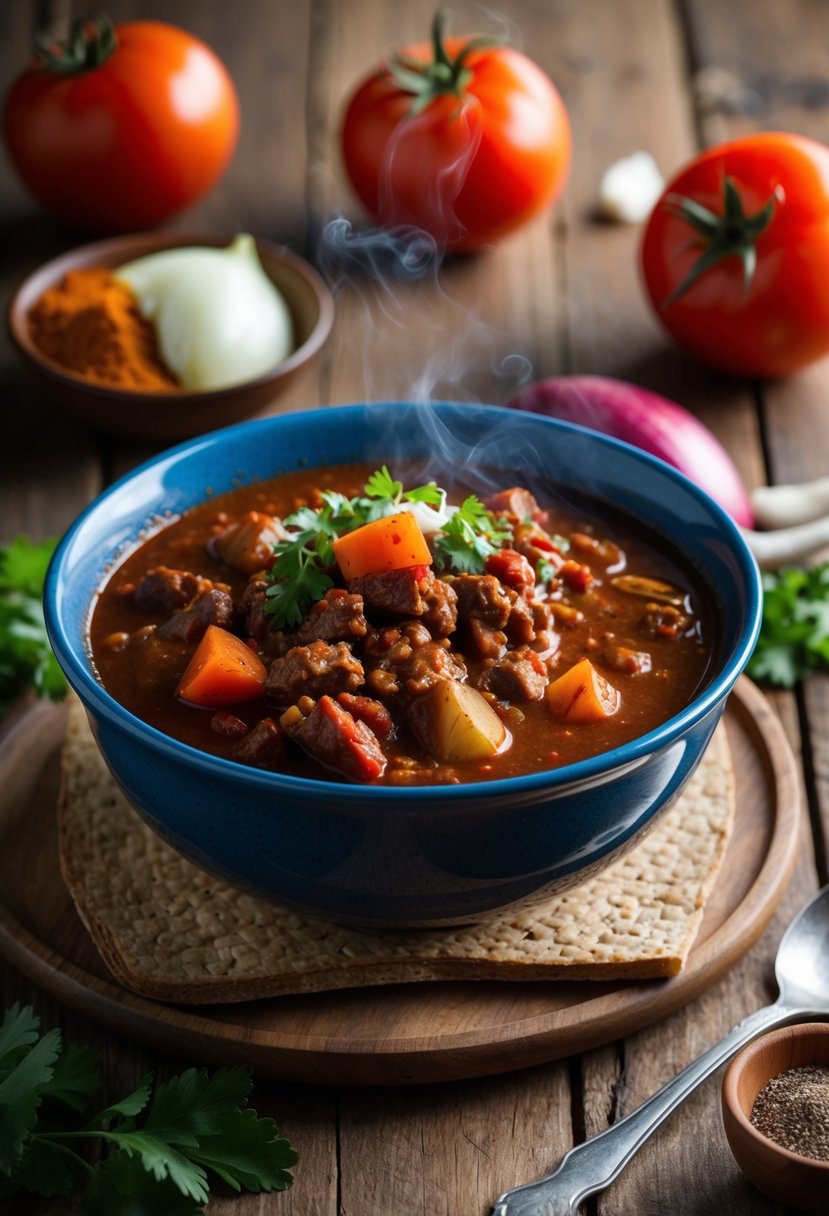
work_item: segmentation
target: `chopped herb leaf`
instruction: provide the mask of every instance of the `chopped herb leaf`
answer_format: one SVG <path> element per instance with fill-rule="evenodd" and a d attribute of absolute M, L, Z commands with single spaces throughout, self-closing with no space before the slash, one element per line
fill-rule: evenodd
<path fill-rule="evenodd" d="M 275 548 L 276 560 L 269 574 L 265 608 L 275 629 L 288 628 L 300 624 L 309 609 L 334 583 L 327 571 L 334 563 L 333 540 L 388 514 L 404 500 L 440 504 L 444 495 L 434 483 L 406 492 L 385 465 L 370 476 L 361 495 L 350 499 L 334 491 L 323 491 L 320 495 L 322 504 L 319 508 L 301 507 L 283 520 L 284 526 L 293 532 L 289 539 L 281 541 Z"/>
<path fill-rule="evenodd" d="M 39 1022 L 30 1008 L 11 1007 L 0 1024 L 0 1199 L 26 1191 L 46 1197 L 70 1195 L 80 1177 L 86 1181 L 79 1208 L 80 1216 L 149 1216 L 160 1211 L 169 1216 L 200 1216 L 209 1197 L 210 1174 L 236 1190 L 262 1191 L 283 1190 L 293 1182 L 290 1170 L 298 1156 L 270 1118 L 260 1118 L 246 1105 L 252 1079 L 248 1069 L 222 1069 L 212 1075 L 192 1068 L 158 1087 L 152 1096 L 149 1076 L 135 1092 L 111 1105 L 86 1123 L 90 1098 L 99 1086 L 96 1060 L 89 1048 L 62 1048 L 59 1030 L 39 1037 Z M 80 1154 L 90 1140 L 99 1140 L 111 1154 L 95 1165 Z M 140 1127 L 136 1120 L 146 1110 Z"/>
<path fill-rule="evenodd" d="M 67 684 L 51 649 L 46 632 L 41 601 L 46 570 L 56 542 L 50 539 L 34 545 L 21 536 L 6 546 L 0 546 L 0 714 L 4 713 L 16 697 L 27 688 L 34 688 L 39 695 L 58 700 L 64 696 Z"/>
<path fill-rule="evenodd" d="M 539 582 L 549 585 L 555 581 L 557 571 L 555 565 L 544 559 L 540 559 L 537 563 L 536 571 L 537 577 Z"/>
<path fill-rule="evenodd" d="M 799 680 L 818 668 L 829 667 L 829 562 L 808 570 L 792 567 L 763 575 L 764 599 L 762 624 L 758 642 L 747 669 L 752 678 L 791 688 Z"/>
<path fill-rule="evenodd" d="M 435 553 L 439 568 L 474 574 L 483 572 L 487 558 L 511 539 L 511 529 L 502 518 L 497 518 L 473 495 L 469 495 L 448 521 L 435 541 Z"/>

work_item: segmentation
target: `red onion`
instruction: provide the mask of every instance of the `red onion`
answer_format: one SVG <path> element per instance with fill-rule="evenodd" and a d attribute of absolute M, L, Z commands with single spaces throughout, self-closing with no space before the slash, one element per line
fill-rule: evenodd
<path fill-rule="evenodd" d="M 730 457 L 720 442 L 694 415 L 676 403 L 633 384 L 599 376 L 565 376 L 545 379 L 523 389 L 508 403 L 512 407 L 579 424 L 619 439 L 659 457 L 688 476 L 725 508 L 740 526 L 753 527 L 754 514 L 741 479 Z"/>

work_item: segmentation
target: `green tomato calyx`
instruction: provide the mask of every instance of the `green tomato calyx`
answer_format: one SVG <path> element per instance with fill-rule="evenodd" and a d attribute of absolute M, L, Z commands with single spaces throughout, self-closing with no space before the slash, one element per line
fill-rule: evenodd
<path fill-rule="evenodd" d="M 474 75 L 467 65 L 468 55 L 477 50 L 488 49 L 499 44 L 496 39 L 484 37 L 472 38 L 465 43 L 454 58 L 449 55 L 444 44 L 445 15 L 438 9 L 433 19 L 431 32 L 432 52 L 431 61 L 400 54 L 393 56 L 389 63 L 389 70 L 400 89 L 413 95 L 410 116 L 420 114 L 436 97 L 449 95 L 462 98 Z"/>
<path fill-rule="evenodd" d="M 78 17 L 73 21 L 69 35 L 64 39 L 57 39 L 41 33 L 35 36 L 35 48 L 41 69 L 60 74 L 69 75 L 91 70 L 101 66 L 118 48 L 118 40 L 112 21 L 103 13 L 92 18 Z"/>
<path fill-rule="evenodd" d="M 778 185 L 763 207 L 751 216 L 745 213 L 737 185 L 733 178 L 725 176 L 723 184 L 723 211 L 719 215 L 690 198 L 675 194 L 666 195 L 664 201 L 666 208 L 692 228 L 705 246 L 703 251 L 684 278 L 662 303 L 660 307 L 663 312 L 687 292 L 690 287 L 711 267 L 729 257 L 739 257 L 743 268 L 743 292 L 748 292 L 754 277 L 757 263 L 756 241 L 772 222 L 777 206 L 783 202 L 783 191 Z"/>

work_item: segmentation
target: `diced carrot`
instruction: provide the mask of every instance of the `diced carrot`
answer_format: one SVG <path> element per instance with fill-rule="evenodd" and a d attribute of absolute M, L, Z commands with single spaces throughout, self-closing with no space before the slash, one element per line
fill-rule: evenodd
<path fill-rule="evenodd" d="M 425 566 L 431 565 L 433 559 L 427 543 L 413 513 L 406 511 L 374 521 L 333 541 L 334 554 L 343 574 L 347 579 L 420 565 Z"/>
<path fill-rule="evenodd" d="M 615 714 L 621 703 L 620 692 L 602 676 L 588 659 L 584 658 L 547 686 L 545 695 L 548 707 L 556 718 L 573 722 L 597 722 Z"/>
<path fill-rule="evenodd" d="M 262 695 L 267 670 L 260 659 L 243 641 L 219 626 L 209 625 L 176 689 L 176 696 L 195 705 L 218 707 L 252 700 Z"/>

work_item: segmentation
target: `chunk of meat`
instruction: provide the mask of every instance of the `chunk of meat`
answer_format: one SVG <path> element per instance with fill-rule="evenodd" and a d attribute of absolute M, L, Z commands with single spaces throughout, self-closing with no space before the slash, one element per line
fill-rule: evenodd
<path fill-rule="evenodd" d="M 365 637 L 368 632 L 368 624 L 365 617 L 363 599 L 359 594 L 352 594 L 341 588 L 332 588 L 326 592 L 325 596 L 312 606 L 296 633 L 296 643 L 300 644 L 320 640 L 328 642 L 347 641 Z"/>
<path fill-rule="evenodd" d="M 229 629 L 232 625 L 234 616 L 234 607 L 232 599 L 228 591 L 214 588 L 197 595 L 186 607 L 177 612 L 158 628 L 158 637 L 169 639 L 176 639 L 189 643 L 195 643 L 201 640 L 210 624 Z"/>
<path fill-rule="evenodd" d="M 512 602 L 510 612 L 505 628 L 509 641 L 514 645 L 528 644 L 536 640 L 535 619 L 533 606 L 521 595 L 513 592 L 514 598 Z"/>
<path fill-rule="evenodd" d="M 305 646 L 296 646 L 270 664 L 265 687 L 267 695 L 278 704 L 289 705 L 302 695 L 315 697 L 324 694 L 335 696 L 341 692 L 353 692 L 365 682 L 363 664 L 355 657 L 346 643 L 342 642 L 332 645 L 323 641 L 317 641 Z"/>
<path fill-rule="evenodd" d="M 460 574 L 452 578 L 451 585 L 457 595 L 459 620 L 464 623 L 473 618 L 494 629 L 504 629 L 508 622 L 515 597 L 515 592 L 505 587 L 497 578 L 490 574 L 480 575 Z"/>
<path fill-rule="evenodd" d="M 210 720 L 210 727 L 215 733 L 229 737 L 240 737 L 246 734 L 248 730 L 247 724 L 241 719 L 227 710 L 220 709 L 214 712 Z"/>
<path fill-rule="evenodd" d="M 240 741 L 234 749 L 233 758 L 242 763 L 266 769 L 279 769 L 284 764 L 286 751 L 285 735 L 278 724 L 269 716 L 258 722 Z"/>
<path fill-rule="evenodd" d="M 365 723 L 381 741 L 385 741 L 392 737 L 394 730 L 394 722 L 388 709 L 380 702 L 370 697 L 343 692 L 338 695 L 336 699 L 354 718 Z"/>
<path fill-rule="evenodd" d="M 315 702 L 306 697 L 285 711 L 280 720 L 282 727 L 295 742 L 322 765 L 355 782 L 367 783 L 379 779 L 384 773 L 387 761 L 377 737 L 366 723 L 356 718 L 330 696 L 325 695 Z"/>
<path fill-rule="evenodd" d="M 401 696 L 405 699 L 421 695 L 439 679 L 464 680 L 467 674 L 465 666 L 460 658 L 451 654 L 445 643 L 435 640 L 414 648 L 402 637 L 394 646 L 390 647 L 368 673 L 366 679 L 367 686 L 378 696 L 387 698 Z"/>
<path fill-rule="evenodd" d="M 366 575 L 349 580 L 348 588 L 351 593 L 362 597 L 367 610 L 403 616 L 421 616 L 425 610 L 423 594 L 434 580 L 434 576 L 426 566 L 420 565 Z"/>
<path fill-rule="evenodd" d="M 265 610 L 267 602 L 266 590 L 268 585 L 264 579 L 256 579 L 249 581 L 237 606 L 236 611 L 241 631 L 246 638 L 252 638 L 259 642 L 266 641 L 270 632 L 270 620 Z"/>
<path fill-rule="evenodd" d="M 467 623 L 465 635 L 470 649 L 483 658 L 497 658 L 505 651 L 507 643 L 507 634 L 501 629 L 497 629 L 487 625 L 476 618 L 471 618 Z"/>
<path fill-rule="evenodd" d="M 219 558 L 232 568 L 250 576 L 271 566 L 274 559 L 274 548 L 279 541 L 287 538 L 287 534 L 280 521 L 268 514 L 256 511 L 250 511 L 238 521 L 234 522 L 210 539 L 208 549 L 211 555 Z"/>
<path fill-rule="evenodd" d="M 457 594 L 451 585 L 442 579 L 432 576 L 422 593 L 423 611 L 421 620 L 433 637 L 447 637 L 453 633 L 457 627 L 458 613 Z"/>
<path fill-rule="evenodd" d="M 533 494 L 525 488 L 516 486 L 499 491 L 485 500 L 485 506 L 495 515 L 510 515 L 521 521 L 533 519 L 540 510 L 539 505 Z"/>
<path fill-rule="evenodd" d="M 512 702 L 517 701 L 536 701 L 541 700 L 548 682 L 548 673 L 545 664 L 536 652 L 527 646 L 523 646 L 507 653 L 486 667 L 479 680 L 478 687 L 483 690 L 492 692 L 498 699 Z"/>
<path fill-rule="evenodd" d="M 158 566 L 148 571 L 133 590 L 132 599 L 136 607 L 142 611 L 169 614 L 185 607 L 198 595 L 203 594 L 217 586 L 224 590 L 228 589 L 225 584 L 214 584 L 213 581 L 189 571 L 176 569 L 163 566 Z"/>

